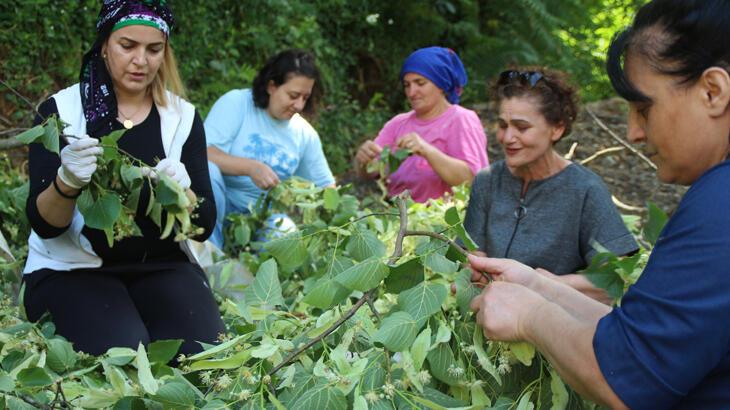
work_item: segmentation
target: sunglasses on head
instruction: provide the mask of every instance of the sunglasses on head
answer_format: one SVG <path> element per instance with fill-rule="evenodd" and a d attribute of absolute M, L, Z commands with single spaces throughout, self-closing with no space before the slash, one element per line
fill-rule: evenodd
<path fill-rule="evenodd" d="M 539 80 L 544 79 L 543 74 L 539 72 L 529 71 L 525 72 L 514 70 L 507 70 L 500 73 L 498 81 L 500 85 L 508 84 L 514 80 L 517 79 L 526 83 L 529 83 L 531 87 L 535 87 Z"/>

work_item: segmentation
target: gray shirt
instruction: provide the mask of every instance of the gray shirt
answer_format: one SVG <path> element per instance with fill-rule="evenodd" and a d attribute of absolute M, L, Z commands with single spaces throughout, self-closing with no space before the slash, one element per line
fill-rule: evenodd
<path fill-rule="evenodd" d="M 509 257 L 535 268 L 543 268 L 557 274 L 566 274 L 575 272 L 586 267 L 597 252 L 592 245 L 596 242 L 617 255 L 625 255 L 639 249 L 635 239 L 625 226 L 620 215 L 613 204 L 608 190 L 598 175 L 583 166 L 573 163 L 558 173 L 542 180 L 531 181 L 525 194 L 521 198 L 522 180 L 511 173 L 503 160 L 479 172 L 474 180 L 464 223 L 466 229 L 480 249 L 492 257 Z"/>

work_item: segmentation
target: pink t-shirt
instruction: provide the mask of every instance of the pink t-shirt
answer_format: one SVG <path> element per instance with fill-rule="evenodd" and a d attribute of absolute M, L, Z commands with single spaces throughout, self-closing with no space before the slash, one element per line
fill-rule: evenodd
<path fill-rule="evenodd" d="M 417 133 L 427 142 L 449 156 L 466 162 L 474 175 L 488 164 L 486 148 L 486 136 L 480 120 L 475 112 L 455 104 L 438 117 L 430 120 L 419 120 L 414 111 L 397 115 L 385 124 L 375 141 L 380 147 L 389 146 L 394 150 L 399 138 L 411 132 Z M 408 189 L 416 202 L 425 202 L 431 198 L 438 198 L 447 192 L 451 192 L 451 187 L 439 177 L 425 158 L 414 154 L 401 163 L 398 170 L 389 177 L 388 188 L 389 197 Z"/>

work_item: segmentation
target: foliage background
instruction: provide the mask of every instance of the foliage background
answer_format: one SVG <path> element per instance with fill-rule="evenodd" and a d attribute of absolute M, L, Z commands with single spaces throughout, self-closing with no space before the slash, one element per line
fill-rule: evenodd
<path fill-rule="evenodd" d="M 323 109 L 315 121 L 334 172 L 339 175 L 347 171 L 352 151 L 361 140 L 374 136 L 388 117 L 407 108 L 397 77 L 403 59 L 414 49 L 431 45 L 449 46 L 462 56 L 470 78 L 463 100 L 465 106 L 486 100 L 486 82 L 510 64 L 543 64 L 568 71 L 582 88 L 585 101 L 611 96 L 610 86 L 603 72 L 603 57 L 608 41 L 617 29 L 627 24 L 640 0 L 353 0 L 222 0 L 202 2 L 187 0 L 171 1 L 178 24 L 171 40 L 179 60 L 182 75 L 188 87 L 188 96 L 204 116 L 217 98 L 230 89 L 247 87 L 267 57 L 284 48 L 295 47 L 311 50 L 318 58 L 326 93 Z M 64 2 L 48 0 L 7 0 L 0 3 L 0 77 L 35 102 L 40 102 L 54 92 L 76 81 L 82 54 L 94 39 L 94 26 L 99 6 L 99 0 Z M 32 118 L 29 108 L 4 88 L 0 100 L 0 122 L 6 127 L 28 124 Z"/>

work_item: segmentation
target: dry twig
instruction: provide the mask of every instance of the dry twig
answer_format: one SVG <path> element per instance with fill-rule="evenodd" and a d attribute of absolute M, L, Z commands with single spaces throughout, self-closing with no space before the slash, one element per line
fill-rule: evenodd
<path fill-rule="evenodd" d="M 655 164 L 648 158 L 643 154 L 621 138 L 617 135 L 590 110 L 586 108 L 586 111 L 593 119 L 596 123 L 600 127 L 605 131 L 613 138 L 622 145 L 628 149 L 635 154 L 649 165 L 652 169 L 656 170 L 657 168 Z"/>
<path fill-rule="evenodd" d="M 601 156 L 612 153 L 617 152 L 623 151 L 626 147 L 611 147 L 601 150 L 597 151 L 597 152 L 590 156 L 580 161 L 580 165 L 584 165 L 600 157 Z"/>
<path fill-rule="evenodd" d="M 292 362 L 300 354 L 321 341 L 340 327 L 344 323 L 352 317 L 365 303 L 370 303 L 371 299 L 378 288 L 378 286 L 366 292 L 351 308 L 351 309 L 342 316 L 331 326 L 321 334 L 294 351 L 281 362 L 266 374 L 270 376 Z M 404 199 L 400 196 L 395 199 L 399 207 L 400 223 L 400 227 L 398 235 L 396 239 L 394 251 L 388 261 L 389 265 L 395 263 L 402 255 L 402 242 L 407 230 L 407 210 Z"/>

